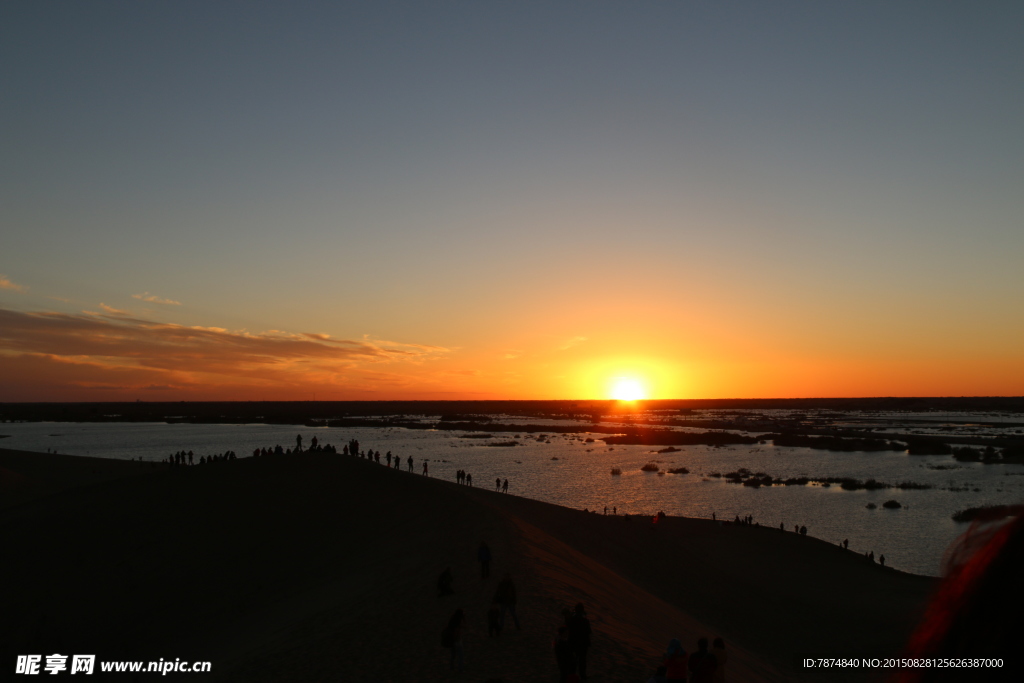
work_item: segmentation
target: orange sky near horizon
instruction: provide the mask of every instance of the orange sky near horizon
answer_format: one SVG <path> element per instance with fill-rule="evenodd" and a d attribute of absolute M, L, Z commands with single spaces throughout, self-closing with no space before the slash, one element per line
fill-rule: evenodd
<path fill-rule="evenodd" d="M 615 399 L 615 383 L 626 379 L 642 385 L 644 399 L 1019 395 L 1024 361 L 1011 354 L 994 354 L 971 360 L 951 354 L 905 352 L 890 356 L 865 354 L 842 357 L 823 348 L 817 354 L 771 341 L 770 328 L 761 327 L 756 335 L 746 326 L 715 338 L 716 343 L 685 341 L 679 329 L 640 340 L 635 329 L 617 334 L 615 326 L 597 325 L 589 335 L 558 338 L 548 334 L 520 337 L 513 346 L 476 348 L 454 348 L 368 339 L 339 340 L 325 334 L 272 332 L 258 333 L 166 323 L 104 311 L 76 314 L 0 311 L 1 401 L 217 400 L 564 399 Z"/>

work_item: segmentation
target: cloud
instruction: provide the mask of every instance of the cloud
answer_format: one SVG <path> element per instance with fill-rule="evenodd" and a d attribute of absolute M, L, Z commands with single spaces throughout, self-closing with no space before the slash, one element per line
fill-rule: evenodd
<path fill-rule="evenodd" d="M 563 343 L 559 348 L 559 350 L 567 350 L 573 347 L 586 341 L 589 338 L 582 336 L 577 336 L 571 338 Z"/>
<path fill-rule="evenodd" d="M 130 312 L 115 308 L 107 305 L 101 302 L 99 305 L 99 307 L 109 314 L 119 316 L 129 316 L 132 314 Z"/>
<path fill-rule="evenodd" d="M 135 294 L 131 297 L 150 303 L 155 303 L 160 304 L 181 306 L 180 302 L 173 300 L 159 297 L 151 294 L 147 291 L 142 294 Z"/>
<path fill-rule="evenodd" d="M 26 286 L 16 284 L 4 275 L 0 275 L 0 289 L 5 289 L 15 291 L 20 293 L 24 293 L 28 291 L 28 287 Z"/>
<path fill-rule="evenodd" d="M 139 390 L 154 387 L 192 391 L 215 390 L 222 387 L 304 390 L 309 385 L 353 385 L 363 369 L 393 362 L 419 362 L 443 356 L 448 349 L 427 345 L 365 339 L 358 340 L 334 339 L 327 335 L 299 334 L 277 331 L 256 334 L 213 327 L 187 326 L 146 320 L 101 304 L 106 313 L 68 314 L 53 312 L 23 312 L 0 308 L 0 357 L 9 368 L 11 359 L 34 359 L 35 366 L 57 385 L 83 388 Z M 395 373 L 390 379 L 399 379 L 403 373 Z"/>

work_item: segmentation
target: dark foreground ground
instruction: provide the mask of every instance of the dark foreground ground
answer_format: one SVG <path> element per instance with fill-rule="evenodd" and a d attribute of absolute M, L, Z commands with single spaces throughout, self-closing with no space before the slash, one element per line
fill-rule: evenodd
<path fill-rule="evenodd" d="M 649 520 L 606 517 L 400 472 L 344 456 L 321 454 L 259 458 L 172 470 L 161 465 L 0 450 L 0 541 L 4 550 L 0 666 L 5 680 L 19 654 L 96 654 L 99 660 L 203 660 L 212 662 L 213 673 L 182 675 L 178 679 L 221 681 L 557 681 L 551 646 L 563 607 L 585 602 L 595 631 L 589 664 L 593 681 L 647 681 L 671 637 L 679 637 L 690 650 L 699 636 L 724 637 L 731 653 L 727 681 L 775 681 L 807 678 L 794 664 L 800 655 L 884 656 L 899 651 L 934 581 L 882 568 L 828 543 L 770 529 L 670 517 L 651 531 Z M 518 585 L 521 632 L 508 625 L 499 638 L 488 638 L 485 617 L 498 580 L 508 571 Z M 465 673 L 450 676 L 439 631 L 456 606 L 466 609 Z M 475 550 L 484 538 L 495 554 L 490 579 L 480 579 Z M 453 570 L 456 595 L 438 598 L 433 584 L 446 565 Z M 863 671 L 829 671 L 810 680 L 868 680 Z M 159 674 L 96 674 L 91 680 L 158 680 Z"/>

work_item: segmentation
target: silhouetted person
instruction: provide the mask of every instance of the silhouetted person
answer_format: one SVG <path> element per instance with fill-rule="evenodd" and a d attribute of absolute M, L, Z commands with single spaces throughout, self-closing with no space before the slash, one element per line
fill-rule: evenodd
<path fill-rule="evenodd" d="M 470 473 L 466 473 L 466 482 L 468 486 L 472 487 L 472 477 Z"/>
<path fill-rule="evenodd" d="M 875 558 L 874 555 L 873 550 L 869 552 L 868 559 L 873 563 L 875 562 Z"/>
<path fill-rule="evenodd" d="M 688 673 L 687 665 L 688 661 L 687 653 L 678 639 L 673 638 L 670 642 L 663 660 L 663 665 L 665 670 L 664 679 L 667 683 L 681 683 L 686 681 Z"/>
<path fill-rule="evenodd" d="M 720 637 L 714 639 L 711 654 L 716 658 L 716 666 L 714 672 L 713 679 L 714 683 L 724 683 L 725 679 L 725 666 L 728 660 L 728 653 L 726 652 L 724 640 Z"/>
<path fill-rule="evenodd" d="M 189 465 L 193 465 L 193 454 L 190 450 L 188 457 L 188 463 Z"/>
<path fill-rule="evenodd" d="M 617 507 L 613 506 L 613 515 L 617 515 Z"/>
<path fill-rule="evenodd" d="M 559 679 L 560 683 L 565 683 L 570 679 L 568 678 L 576 672 L 577 663 L 575 654 L 569 641 L 569 629 L 562 625 L 558 630 L 557 638 L 554 644 L 554 650 L 556 661 L 559 671 Z"/>
<path fill-rule="evenodd" d="M 450 618 L 445 628 L 442 633 L 442 646 L 447 647 L 451 649 L 450 662 L 450 669 L 455 670 L 457 665 L 460 672 L 463 670 L 463 649 L 462 630 L 464 623 L 464 614 L 462 608 L 457 608 Z"/>
<path fill-rule="evenodd" d="M 780 532 L 784 532 L 785 528 L 784 523 L 780 522 Z"/>
<path fill-rule="evenodd" d="M 586 615 L 583 603 L 578 603 L 569 624 L 569 640 L 576 658 L 577 670 L 581 679 L 587 680 L 587 655 L 591 642 L 591 625 Z"/>
<path fill-rule="evenodd" d="M 604 506 L 603 513 L 605 515 L 607 515 L 608 511 L 608 507 L 606 506 Z"/>
<path fill-rule="evenodd" d="M 512 580 L 510 574 L 508 572 L 497 587 L 494 599 L 501 607 L 501 625 L 504 626 L 505 616 L 506 612 L 510 612 L 517 631 L 520 627 L 515 610 L 517 602 L 517 597 L 515 585 Z"/>
<path fill-rule="evenodd" d="M 507 493 L 508 489 L 509 482 L 507 478 L 504 480 L 502 489 L 504 493 Z"/>
<path fill-rule="evenodd" d="M 488 637 L 499 637 L 501 631 L 500 608 L 498 604 L 492 602 L 487 614 L 488 624 Z"/>
<path fill-rule="evenodd" d="M 429 476 L 428 473 L 428 460 L 424 459 L 423 463 L 422 464 L 422 475 Z"/>
<path fill-rule="evenodd" d="M 411 473 L 412 471 L 413 473 L 413 466 L 414 462 L 412 456 L 407 457 L 407 471 Z"/>
<path fill-rule="evenodd" d="M 885 556 L 880 554 L 879 558 L 879 562 L 880 566 L 884 567 L 885 565 Z"/>
<path fill-rule="evenodd" d="M 437 581 L 438 597 L 441 597 L 455 593 L 452 588 L 453 576 L 449 566 L 442 572 Z"/>
<path fill-rule="evenodd" d="M 500 476 L 498 479 L 497 477 L 495 482 L 496 486 L 496 492 L 500 490 L 501 482 Z"/>
<path fill-rule="evenodd" d="M 843 544 L 844 549 L 848 549 L 849 542 L 848 539 L 844 539 Z"/>
<path fill-rule="evenodd" d="M 314 435 L 311 440 L 311 447 L 314 451 L 316 449 L 318 444 L 318 440 L 316 436 Z"/>
<path fill-rule="evenodd" d="M 302 449 L 302 438 L 300 433 L 296 438 L 296 447 L 295 451 L 299 453 Z"/>
<path fill-rule="evenodd" d="M 717 666 L 717 662 L 714 656 L 708 650 L 708 638 L 699 638 L 697 646 L 697 651 L 690 655 L 688 666 L 690 672 L 689 683 L 713 683 L 714 672 Z"/>
<path fill-rule="evenodd" d="M 478 549 L 477 556 L 481 566 L 481 578 L 488 578 L 491 559 L 491 552 L 489 547 L 486 542 L 482 541 Z"/>
<path fill-rule="evenodd" d="M 376 464 L 380 465 L 380 453 L 381 452 L 377 451 L 374 456 L 374 460 Z"/>
<path fill-rule="evenodd" d="M 386 454 L 386 459 L 387 467 L 391 467 L 392 456 L 390 451 Z"/>
<path fill-rule="evenodd" d="M 807 527 L 805 526 L 801 526 L 800 529 L 800 533 L 801 535 L 806 536 L 807 534 Z"/>

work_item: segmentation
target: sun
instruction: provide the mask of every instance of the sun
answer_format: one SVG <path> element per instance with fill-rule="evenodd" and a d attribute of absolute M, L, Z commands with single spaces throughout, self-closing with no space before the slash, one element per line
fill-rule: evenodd
<path fill-rule="evenodd" d="M 644 388 L 640 382 L 634 379 L 622 378 L 615 381 L 612 391 L 612 398 L 621 401 L 631 401 L 640 400 L 646 398 L 646 393 Z"/>

